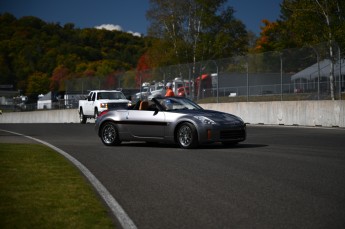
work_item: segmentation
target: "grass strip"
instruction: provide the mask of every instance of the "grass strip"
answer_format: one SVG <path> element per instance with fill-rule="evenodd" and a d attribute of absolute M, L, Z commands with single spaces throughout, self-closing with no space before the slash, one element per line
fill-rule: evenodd
<path fill-rule="evenodd" d="M 91 186 L 74 166 L 67 161 L 64 157 L 51 149 L 45 146 L 37 144 L 18 144 L 0 143 L 0 228 L 115 228 L 114 224 L 106 208 L 96 194 Z"/>

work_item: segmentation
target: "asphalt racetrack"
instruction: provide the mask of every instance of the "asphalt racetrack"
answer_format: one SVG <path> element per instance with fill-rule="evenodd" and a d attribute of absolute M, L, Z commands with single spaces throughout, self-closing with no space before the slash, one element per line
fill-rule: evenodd
<path fill-rule="evenodd" d="M 148 144 L 139 142 L 125 143 L 117 147 L 105 147 L 96 135 L 93 124 L 0 124 L 0 138 L 0 142 L 16 142 L 15 138 L 10 134 L 1 130 L 13 131 L 45 141 L 67 152 L 91 171 L 118 202 L 138 228 L 166 228 L 266 228 L 345 228 L 345 128 L 314 128 L 270 126 L 247 126 L 248 135 L 246 141 L 236 146 L 226 148 L 220 144 L 207 145 L 195 150 L 183 150 L 174 145 L 156 144 Z"/>

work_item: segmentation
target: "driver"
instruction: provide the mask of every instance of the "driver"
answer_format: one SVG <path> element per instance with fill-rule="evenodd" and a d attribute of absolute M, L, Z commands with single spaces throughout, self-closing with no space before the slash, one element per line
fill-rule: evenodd
<path fill-rule="evenodd" d="M 167 111 L 168 110 L 172 110 L 173 108 L 173 103 L 170 99 L 166 99 L 164 105 Z"/>

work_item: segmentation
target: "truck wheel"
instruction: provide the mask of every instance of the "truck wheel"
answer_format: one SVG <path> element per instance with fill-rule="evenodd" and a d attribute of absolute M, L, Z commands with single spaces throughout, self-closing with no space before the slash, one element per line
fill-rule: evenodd
<path fill-rule="evenodd" d="M 86 119 L 88 119 L 84 116 L 82 108 L 79 113 L 80 122 L 81 124 L 85 124 L 86 123 Z"/>
<path fill-rule="evenodd" d="M 94 118 L 97 119 L 98 115 L 99 115 L 98 110 L 96 107 L 94 113 Z"/>

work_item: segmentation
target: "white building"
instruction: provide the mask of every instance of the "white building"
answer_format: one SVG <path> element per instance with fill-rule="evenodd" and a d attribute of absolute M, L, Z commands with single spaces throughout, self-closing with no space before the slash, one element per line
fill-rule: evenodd
<path fill-rule="evenodd" d="M 39 98 L 37 102 L 37 109 L 52 109 L 52 93 L 50 92 L 44 95 L 39 95 Z"/>

